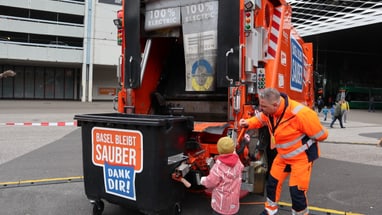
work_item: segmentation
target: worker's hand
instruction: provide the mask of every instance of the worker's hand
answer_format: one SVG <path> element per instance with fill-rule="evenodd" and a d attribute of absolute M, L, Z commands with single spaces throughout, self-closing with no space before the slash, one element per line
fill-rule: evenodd
<path fill-rule="evenodd" d="M 247 133 L 245 133 L 244 138 L 244 139 L 248 144 L 250 142 L 250 138 L 251 139 L 249 134 Z"/>
<path fill-rule="evenodd" d="M 244 119 L 240 119 L 239 124 L 242 128 L 243 127 L 247 128 L 249 126 L 247 121 Z"/>

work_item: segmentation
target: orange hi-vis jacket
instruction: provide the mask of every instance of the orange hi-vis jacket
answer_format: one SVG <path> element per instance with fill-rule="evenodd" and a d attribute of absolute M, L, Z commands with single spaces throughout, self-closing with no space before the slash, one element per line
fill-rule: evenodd
<path fill-rule="evenodd" d="M 322 126 L 316 112 L 310 108 L 300 103 L 289 98 L 285 94 L 281 94 L 281 102 L 279 108 L 272 116 L 268 116 L 261 112 L 260 112 L 254 117 L 247 119 L 249 129 L 254 128 L 259 128 L 267 125 L 272 139 L 271 144 L 271 149 L 273 141 L 276 148 L 278 153 L 281 158 L 288 159 L 298 159 L 308 155 L 309 160 L 311 161 L 319 157 L 319 150 L 317 141 L 321 141 L 326 139 L 328 135 L 327 129 Z M 309 148 L 313 145 L 315 145 L 313 154 L 308 154 Z"/>

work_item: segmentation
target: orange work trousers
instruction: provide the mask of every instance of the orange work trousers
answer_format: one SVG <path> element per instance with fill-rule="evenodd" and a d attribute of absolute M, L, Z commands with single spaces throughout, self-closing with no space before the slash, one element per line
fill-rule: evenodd
<path fill-rule="evenodd" d="M 265 207 L 269 214 L 277 213 L 277 203 L 280 199 L 282 188 L 283 183 L 288 176 L 290 176 L 289 181 L 289 185 L 292 202 L 292 210 L 298 212 L 307 211 L 307 207 L 308 203 L 306 194 L 308 190 L 310 181 L 311 173 L 313 162 L 308 161 L 308 157 L 304 153 L 297 156 L 299 158 L 285 159 L 282 158 L 278 155 L 276 156 L 273 162 L 268 180 L 267 189 L 267 200 L 265 204 Z"/>

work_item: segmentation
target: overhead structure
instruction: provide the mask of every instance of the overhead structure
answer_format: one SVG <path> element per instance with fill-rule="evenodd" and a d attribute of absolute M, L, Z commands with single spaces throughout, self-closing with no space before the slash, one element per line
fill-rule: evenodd
<path fill-rule="evenodd" d="M 382 1 L 378 0 L 356 0 L 358 1 L 350 0 L 288 0 L 286 1 L 292 5 L 292 23 L 302 37 L 325 33 L 340 30 L 374 24 L 378 23 L 382 23 Z"/>

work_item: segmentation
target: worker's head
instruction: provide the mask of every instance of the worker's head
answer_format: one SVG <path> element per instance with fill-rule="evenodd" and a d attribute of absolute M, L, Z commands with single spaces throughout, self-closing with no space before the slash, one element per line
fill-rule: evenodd
<path fill-rule="evenodd" d="M 277 110 L 280 104 L 280 92 L 274 88 L 266 88 L 261 92 L 259 93 L 259 97 L 260 107 L 261 111 L 266 114 L 274 114 Z"/>
<path fill-rule="evenodd" d="M 235 145 L 233 139 L 229 137 L 222 137 L 218 140 L 217 147 L 219 154 L 226 154 L 233 153 L 235 149 Z"/>

